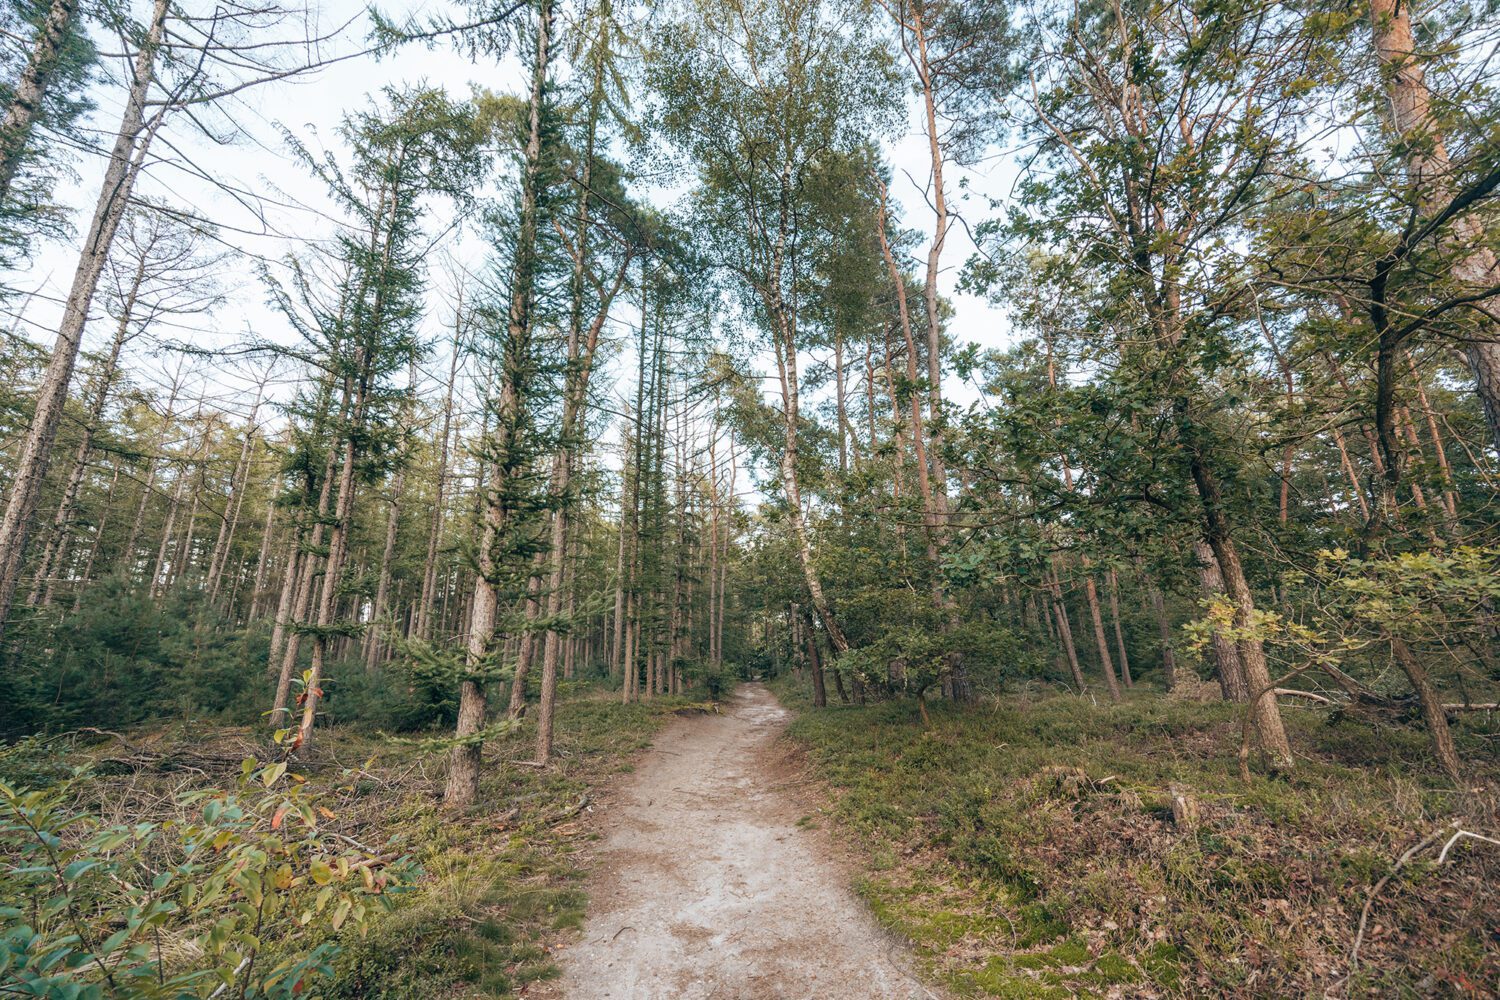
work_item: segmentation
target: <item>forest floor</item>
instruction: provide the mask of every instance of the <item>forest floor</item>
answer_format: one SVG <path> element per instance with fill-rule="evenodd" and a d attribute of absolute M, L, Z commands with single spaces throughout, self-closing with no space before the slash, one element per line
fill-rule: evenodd
<path fill-rule="evenodd" d="M 419 866 L 420 875 L 391 912 L 375 917 L 363 936 L 344 933 L 331 978 L 319 981 L 315 992 L 326 1000 L 475 1000 L 522 996 L 557 973 L 552 946 L 583 919 L 582 870 L 574 856 L 593 837 L 587 819 L 598 789 L 609 786 L 678 714 L 700 710 L 692 698 L 662 698 L 646 704 L 621 705 L 618 693 L 568 682 L 560 694 L 554 764 L 546 769 L 529 766 L 536 734 L 533 722 L 486 741 L 480 791 L 474 809 L 458 817 L 440 808 L 447 753 L 422 738 L 398 738 L 344 724 L 319 729 L 313 752 L 295 765 L 331 834 L 405 855 Z M 271 759 L 275 752 L 263 727 L 230 726 L 196 720 L 145 725 L 117 735 L 88 731 L 24 743 L 0 755 L 0 776 L 23 786 L 44 787 L 85 766 L 93 777 L 78 785 L 76 809 L 110 824 L 192 820 L 177 798 L 185 793 L 236 787 L 245 758 Z M 304 936 L 266 942 L 270 951 L 307 953 L 318 941 Z"/>
<path fill-rule="evenodd" d="M 742 684 L 720 713 L 680 718 L 661 733 L 633 771 L 598 800 L 591 821 L 604 835 L 580 861 L 589 866 L 589 916 L 577 940 L 560 951 L 562 977 L 525 995 L 585 1000 L 670 997 L 679 1000 L 922 1000 L 938 996 L 917 980 L 905 945 L 883 930 L 851 889 L 852 875 L 833 854 L 826 836 L 800 808 L 792 787 L 803 778 L 799 767 L 790 770 L 777 742 L 791 716 L 762 684 Z"/>
<path fill-rule="evenodd" d="M 1434 766 L 1420 725 L 1382 725 L 1290 704 L 1283 710 L 1298 762 L 1290 776 L 1271 776 L 1255 761 L 1249 783 L 1238 777 L 1239 706 L 1174 700 L 1138 688 L 1120 706 L 1038 689 L 1015 691 L 968 706 L 933 705 L 925 726 L 911 700 L 812 710 L 803 683 L 781 677 L 772 687 L 796 717 L 782 750 L 818 779 L 804 786 L 809 812 L 822 818 L 861 867 L 856 885 L 883 925 L 911 942 L 923 972 L 961 997 L 1490 997 L 1500 995 L 1500 846 L 1457 834 L 1458 830 L 1499 838 L 1497 720 L 1475 712 L 1456 728 L 1470 787 L 1453 789 Z M 1173 789 L 1197 803 L 1198 822 L 1173 822 Z"/>

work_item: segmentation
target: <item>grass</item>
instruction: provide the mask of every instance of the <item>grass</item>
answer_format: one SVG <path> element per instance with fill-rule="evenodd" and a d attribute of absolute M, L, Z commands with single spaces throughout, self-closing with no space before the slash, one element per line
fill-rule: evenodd
<path fill-rule="evenodd" d="M 530 983 L 556 975 L 551 949 L 555 933 L 582 924 L 586 899 L 578 884 L 581 873 L 572 856 L 590 834 L 578 820 L 578 806 L 601 781 L 624 770 L 677 705 L 673 699 L 626 706 L 609 693 L 582 691 L 560 705 L 556 729 L 557 765 L 545 770 L 502 762 L 529 758 L 534 732 L 530 726 L 488 745 L 478 804 L 469 815 L 457 819 L 436 810 L 426 795 L 397 827 L 398 836 L 415 846 L 426 876 L 416 895 L 376 926 L 364 941 L 351 942 L 336 963 L 332 997 L 414 1000 L 430 997 L 510 997 Z"/>
<path fill-rule="evenodd" d="M 1286 713 L 1300 767 L 1287 780 L 1256 774 L 1247 785 L 1237 777 L 1238 718 L 1234 706 L 1173 701 L 1141 691 L 1117 707 L 1065 695 L 1006 695 L 965 709 L 931 705 L 932 724 L 924 728 L 908 701 L 814 711 L 800 686 L 783 677 L 773 687 L 799 715 L 788 731 L 826 785 L 836 829 L 856 845 L 866 871 L 858 887 L 882 923 L 911 940 L 930 972 L 962 996 L 1313 996 L 1483 996 L 1499 982 L 1500 851 L 1486 844 L 1455 851 L 1441 868 L 1430 853 L 1397 873 L 1376 900 L 1355 973 L 1348 962 L 1361 910 L 1373 887 L 1406 848 L 1452 819 L 1491 837 L 1500 826 L 1493 791 L 1463 796 L 1445 787 L 1419 730 L 1375 730 L 1347 720 L 1331 726 L 1320 713 L 1289 706 Z M 1498 768 L 1485 731 L 1467 730 L 1460 735 L 1475 778 L 1493 787 Z M 1175 784 L 1199 800 L 1203 820 L 1190 832 L 1173 826 L 1168 791 Z"/>
<path fill-rule="evenodd" d="M 424 750 L 420 744 L 341 726 L 320 730 L 312 759 L 297 765 L 333 816 L 324 828 L 387 852 L 408 854 L 423 873 L 392 911 L 375 917 L 363 937 L 344 933 L 332 980 L 318 983 L 319 996 L 368 1000 L 513 997 L 528 984 L 557 975 L 550 951 L 559 931 L 581 925 L 586 901 L 574 855 L 592 835 L 580 820 L 590 792 L 612 775 L 630 769 L 632 759 L 687 700 L 667 699 L 623 706 L 616 695 L 580 685 L 565 685 L 555 730 L 556 764 L 543 770 L 509 762 L 530 760 L 534 741 L 533 724 L 486 743 L 480 793 L 474 809 L 459 817 L 440 809 L 446 755 Z M 125 742 L 82 740 L 62 759 L 38 759 L 31 783 L 46 780 L 45 768 L 91 762 L 99 776 L 89 782 L 78 806 L 112 821 L 164 818 L 173 791 L 231 785 L 243 756 L 270 756 L 269 741 L 256 729 L 179 724 L 123 734 Z"/>

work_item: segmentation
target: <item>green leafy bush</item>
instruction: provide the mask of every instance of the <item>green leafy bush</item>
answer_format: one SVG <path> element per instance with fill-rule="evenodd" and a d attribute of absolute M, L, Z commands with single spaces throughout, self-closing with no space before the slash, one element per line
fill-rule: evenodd
<path fill-rule="evenodd" d="M 319 828 L 319 819 L 332 817 L 284 762 L 265 766 L 246 760 L 236 789 L 186 792 L 175 797 L 177 820 L 108 826 L 72 805 L 83 770 L 43 789 L 24 789 L 0 779 L 0 979 L 12 994 L 70 1000 L 94 998 L 289 997 L 302 993 L 312 979 L 329 974 L 339 932 L 361 927 L 413 879 L 413 867 L 406 861 L 348 848 Z"/>

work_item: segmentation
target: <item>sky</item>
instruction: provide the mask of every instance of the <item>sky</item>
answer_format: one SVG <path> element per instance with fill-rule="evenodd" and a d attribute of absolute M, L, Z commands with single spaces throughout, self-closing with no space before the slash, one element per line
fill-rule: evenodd
<path fill-rule="evenodd" d="M 426 83 L 462 96 L 479 87 L 502 93 L 524 93 L 525 74 L 514 56 L 476 61 L 446 44 L 407 47 L 380 60 L 367 56 L 345 60 L 295 79 L 252 88 L 225 106 L 236 127 L 219 129 L 227 144 L 213 140 L 179 116 L 164 130 L 138 194 L 193 208 L 200 215 L 220 222 L 222 304 L 206 315 L 181 318 L 158 331 L 159 337 L 219 353 L 193 365 L 191 379 L 209 390 L 210 404 L 243 416 L 264 363 L 243 361 L 234 349 L 252 336 L 288 343 L 296 338 L 285 320 L 268 305 L 266 290 L 256 271 L 263 262 L 270 266 L 334 232 L 333 210 L 321 185 L 289 152 L 285 132 L 312 149 L 338 148 L 337 126 L 347 112 L 365 107 L 387 85 Z M 59 185 L 59 199 L 72 215 L 75 237 L 42 245 L 29 267 L 3 278 L 23 295 L 12 300 L 11 324 L 38 342 L 50 345 L 73 272 L 78 235 L 87 229 L 104 166 L 102 156 L 83 154 L 72 165 L 78 176 Z M 1005 315 L 979 299 L 956 292 L 959 271 L 974 249 L 963 226 L 955 225 L 949 237 L 941 288 L 956 308 L 948 331 L 956 341 L 1000 348 L 1010 341 Z M 915 98 L 906 135 L 886 147 L 894 173 L 891 193 L 905 224 L 931 235 L 931 215 L 924 202 L 929 163 Z M 320 37 L 347 23 L 349 27 L 320 48 L 324 58 L 363 50 L 368 22 L 358 0 L 326 0 L 313 8 L 307 35 Z M 118 64 L 94 89 L 95 110 L 87 124 L 106 147 L 118 123 L 124 93 Z M 1004 177 L 973 175 L 962 192 L 955 172 L 948 180 L 956 208 L 973 225 L 983 218 Z M 133 346 L 129 372 L 138 385 L 164 387 L 176 369 L 177 359 L 142 342 Z M 432 268 L 433 291 L 424 331 L 442 340 L 447 279 L 441 264 Z M 482 267 L 483 247 L 472 236 L 449 238 L 439 254 L 470 268 Z M 405 9 L 387 8 L 386 14 L 465 19 L 463 10 L 440 3 Z M 85 349 L 96 348 L 110 336 L 109 323 L 94 319 L 85 332 Z M 446 375 L 446 364 L 439 356 L 426 365 L 431 379 Z M 961 403 L 969 390 L 956 384 L 950 391 Z M 99 38 L 101 50 L 119 49 L 118 42 Z M 290 383 L 272 379 L 272 397 Z M 100 300 L 92 314 L 102 319 Z M 448 220 L 433 218 L 435 230 Z M 618 323 L 631 320 L 625 308 Z"/>

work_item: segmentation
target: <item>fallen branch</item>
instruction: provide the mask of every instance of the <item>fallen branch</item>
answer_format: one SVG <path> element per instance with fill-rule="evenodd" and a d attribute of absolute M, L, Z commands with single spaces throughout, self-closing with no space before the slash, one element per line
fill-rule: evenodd
<path fill-rule="evenodd" d="M 1450 850 L 1458 840 L 1467 837 L 1500 846 L 1500 840 L 1458 828 L 1457 820 L 1452 822 L 1429 834 L 1402 854 L 1395 863 L 1391 871 L 1376 882 L 1365 902 L 1350 956 L 1350 974 L 1357 970 L 1359 953 L 1373 906 L 1380 892 L 1397 874 L 1419 854 L 1452 831 L 1437 858 L 1437 864 L 1446 863 Z"/>
<path fill-rule="evenodd" d="M 1287 688 L 1275 688 L 1273 693 L 1277 696 L 1296 697 L 1313 701 L 1320 704 L 1331 705 L 1336 704 L 1333 700 L 1325 696 L 1312 692 Z"/>
<path fill-rule="evenodd" d="M 1445 845 L 1438 858 L 1438 864 L 1445 863 L 1449 851 L 1459 839 L 1466 837 L 1496 845 L 1500 845 L 1500 840 L 1495 839 L 1461 829 L 1455 832 Z"/>
<path fill-rule="evenodd" d="M 546 820 L 546 825 L 554 825 L 580 813 L 590 802 L 589 796 L 585 794 L 573 805 L 562 810 Z"/>

